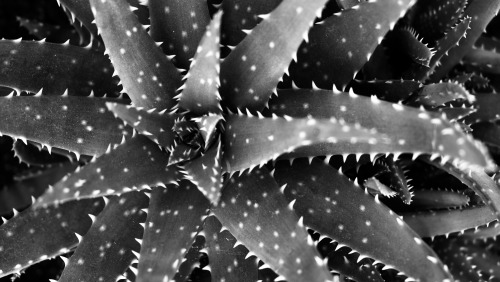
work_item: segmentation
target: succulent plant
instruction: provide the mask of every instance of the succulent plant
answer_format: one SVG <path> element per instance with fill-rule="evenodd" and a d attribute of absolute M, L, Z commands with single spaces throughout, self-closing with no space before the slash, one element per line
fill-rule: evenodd
<path fill-rule="evenodd" d="M 337 281 L 488 281 L 499 279 L 499 245 L 492 238 L 499 236 L 500 192 L 496 176 L 499 143 L 497 82 L 500 62 L 495 34 L 483 33 L 500 8 L 499 0 L 409 1 L 291 0 L 221 1 L 185 0 L 58 0 L 72 25 L 61 29 L 20 18 L 20 23 L 40 40 L 0 40 L 0 86 L 15 91 L 0 98 L 0 132 L 14 139 L 13 152 L 20 162 L 35 168 L 18 176 L 15 184 L 3 190 L 0 211 L 8 218 L 0 227 L 0 275 L 16 277 L 32 265 L 58 257 L 66 267 L 54 281 Z"/>

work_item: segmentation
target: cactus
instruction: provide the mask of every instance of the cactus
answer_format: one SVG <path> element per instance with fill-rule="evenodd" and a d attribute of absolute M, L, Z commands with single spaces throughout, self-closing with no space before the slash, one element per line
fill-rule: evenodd
<path fill-rule="evenodd" d="M 493 26 L 500 6 L 499 0 L 411 1 L 241 0 L 205 1 L 148 0 L 58 0 L 69 21 L 63 28 L 20 17 L 16 20 L 38 41 L 0 39 L 0 133 L 10 137 L 18 175 L 1 191 L 0 212 L 4 217 L 0 226 L 0 276 L 23 277 L 40 262 L 56 258 L 64 264 L 62 271 L 50 277 L 51 281 L 482 281 L 498 279 L 498 266 L 500 203 L 498 173 L 498 67 L 500 60 L 495 30 L 480 34 L 490 22 Z"/>

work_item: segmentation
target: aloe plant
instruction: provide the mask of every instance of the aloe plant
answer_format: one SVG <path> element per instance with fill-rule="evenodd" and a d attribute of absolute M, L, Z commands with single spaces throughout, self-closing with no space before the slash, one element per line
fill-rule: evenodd
<path fill-rule="evenodd" d="M 11 138 L 13 154 L 25 171 L 19 173 L 14 183 L 2 191 L 0 210 L 5 217 L 0 228 L 0 276 L 18 277 L 44 260 L 56 258 L 65 263 L 62 272 L 51 278 L 55 281 L 340 281 L 485 281 L 498 278 L 498 243 L 489 239 L 499 237 L 500 193 L 496 176 L 498 153 L 497 64 L 498 59 L 496 34 L 482 33 L 500 8 L 500 0 L 447 1 L 409 0 L 344 1 L 308 0 L 255 1 L 233 0 L 213 1 L 191 0 L 58 0 L 70 23 L 62 29 L 23 18 L 17 19 L 38 41 L 1 39 L 0 44 L 0 86 L 13 92 L 0 98 L 0 133 Z"/>

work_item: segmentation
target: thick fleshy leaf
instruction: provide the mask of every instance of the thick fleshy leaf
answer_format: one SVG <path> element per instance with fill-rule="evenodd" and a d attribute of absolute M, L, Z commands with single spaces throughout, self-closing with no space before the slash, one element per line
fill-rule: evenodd
<path fill-rule="evenodd" d="M 50 166 L 42 171 L 23 176 L 22 179 L 18 179 L 12 184 L 0 189 L 0 215 L 12 212 L 12 208 L 18 210 L 27 207 L 32 204 L 32 197 L 37 198 L 44 193 L 49 186 L 54 184 L 57 182 L 67 174 L 74 171 L 78 164 L 62 163 L 64 164 L 55 164 Z"/>
<path fill-rule="evenodd" d="M 403 28 L 394 30 L 391 34 L 392 39 L 398 41 L 402 52 L 411 59 L 414 63 L 428 67 L 430 62 L 433 55 L 433 50 L 428 47 L 428 45 L 419 40 L 417 33 L 411 28 Z"/>
<path fill-rule="evenodd" d="M 417 233 L 422 237 L 433 237 L 439 235 L 446 235 L 450 233 L 458 232 L 486 224 L 496 219 L 494 214 L 489 207 L 485 206 L 481 207 L 474 207 L 462 209 L 449 210 L 429 211 L 413 213 L 404 213 L 403 216 L 404 221 Z"/>
<path fill-rule="evenodd" d="M 491 223 L 487 223 L 486 225 L 477 227 L 471 230 L 467 230 L 464 234 L 467 238 L 474 239 L 479 239 L 494 238 L 500 235 L 500 222 L 498 221 Z"/>
<path fill-rule="evenodd" d="M 143 238 L 138 269 L 137 281 L 171 281 L 178 270 L 186 254 L 186 251 L 194 241 L 196 235 L 202 224 L 202 217 L 208 213 L 209 203 L 196 187 L 187 181 L 180 181 L 179 186 L 169 185 L 165 188 L 158 187 L 153 189 L 148 210 L 148 216 Z"/>
<path fill-rule="evenodd" d="M 470 106 L 469 108 L 464 106 L 462 107 L 443 107 L 438 109 L 438 112 L 444 113 L 447 119 L 451 121 L 455 121 L 466 117 L 472 114 L 478 110 Z"/>
<path fill-rule="evenodd" d="M 161 146 L 169 150 L 173 146 L 175 134 L 172 130 L 177 116 L 173 114 L 166 113 L 166 111 L 162 111 L 160 112 L 152 110 L 146 110 L 142 108 L 136 108 L 132 106 L 125 105 L 114 103 L 107 103 L 106 106 L 111 111 L 118 117 L 136 129 L 139 133 L 144 135 Z"/>
<path fill-rule="evenodd" d="M 56 147 L 76 153 L 78 159 L 80 154 L 93 156 L 103 154 L 110 143 L 119 143 L 123 136 L 130 136 L 132 132 L 131 127 L 125 127 L 122 122 L 106 110 L 106 102 L 114 101 L 119 103 L 119 100 L 115 100 L 100 98 L 65 96 L 25 96 L 3 97 L 0 101 L 0 118 L 2 122 L 0 126 L 0 132 L 15 138 L 23 140 L 27 139 L 41 144 L 49 148 Z"/>
<path fill-rule="evenodd" d="M 440 242 L 434 244 L 434 247 L 440 257 L 448 266 L 455 279 L 454 281 L 463 282 L 475 281 L 480 282 L 486 282 L 487 280 L 483 279 L 483 276 L 470 261 L 470 256 L 467 252 L 467 249 L 460 246 L 460 244 L 456 244 L 457 240 L 440 240 Z"/>
<path fill-rule="evenodd" d="M 90 31 L 93 37 L 97 37 L 97 29 L 93 21 L 94 19 L 89 2 L 89 0 L 58 0 L 58 2 L 68 15 L 70 22 L 72 22 L 75 27 L 79 27 L 74 22 L 75 18 L 83 24 L 88 31 Z M 126 0 L 132 6 L 139 9 L 135 11 L 141 21 L 142 24 L 147 24 L 144 13 L 144 7 L 141 7 L 138 0 Z"/>
<path fill-rule="evenodd" d="M 258 280 L 258 271 L 257 258 L 251 255 L 247 260 L 246 257 L 249 251 L 242 245 L 238 244 L 236 239 L 232 236 L 230 232 L 224 229 L 219 221 L 215 216 L 210 216 L 205 220 L 204 229 L 206 243 L 207 253 L 209 257 L 209 262 L 212 280 L 215 281 L 230 281 L 253 282 Z"/>
<path fill-rule="evenodd" d="M 406 100 L 413 92 L 419 89 L 422 85 L 420 82 L 411 80 L 382 80 L 362 81 L 354 79 L 349 85 L 353 90 L 354 93 L 367 96 L 376 95 L 379 99 L 395 103 Z"/>
<path fill-rule="evenodd" d="M 494 0 L 483 0 L 479 1 L 475 0 L 470 3 L 465 10 L 464 14 L 472 18 L 473 19 L 470 24 L 470 28 L 467 32 L 467 36 L 462 38 L 459 42 L 459 46 L 457 46 L 448 51 L 448 54 L 439 59 L 441 64 L 431 76 L 431 81 L 436 82 L 438 81 L 443 77 L 462 59 L 473 46 L 475 42 L 480 36 L 487 25 L 498 12 L 500 8 L 500 1 Z"/>
<path fill-rule="evenodd" d="M 491 37 L 486 34 L 482 34 L 475 43 L 474 46 L 482 49 L 491 51 L 496 50 L 500 50 L 500 43 L 499 39 L 495 37 Z"/>
<path fill-rule="evenodd" d="M 298 54 L 298 62 L 289 69 L 292 77 L 299 76 L 309 82 L 314 81 L 320 88 L 331 89 L 334 84 L 340 89 L 344 89 L 345 87 L 368 60 L 383 37 L 392 27 L 399 17 L 403 15 L 409 7 L 411 0 L 404 0 L 395 2 L 391 0 L 365 1 L 354 9 L 346 10 L 333 15 L 312 28 L 309 35 L 310 43 L 302 46 Z"/>
<path fill-rule="evenodd" d="M 444 164 L 436 161 L 437 160 L 431 161 L 423 157 L 423 160 L 432 165 L 442 169 L 456 178 L 475 192 L 485 204 L 489 206 L 499 220 L 500 218 L 500 188 L 495 181 L 486 174 L 484 168 L 476 165 L 471 165 L 469 166 L 461 164 L 457 167 L 451 164 L 447 163 Z"/>
<path fill-rule="evenodd" d="M 335 94 L 330 91 L 322 90 L 303 90 L 285 90 L 279 91 L 279 96 L 270 101 L 270 111 L 279 115 L 289 115 L 293 117 L 303 117 L 311 115 L 315 118 L 333 118 L 342 119 L 351 124 L 358 123 L 365 128 L 374 128 L 381 134 L 385 134 L 393 141 L 389 144 L 380 142 L 373 144 L 356 144 L 350 147 L 344 146 L 340 152 L 330 146 L 324 148 L 324 152 L 316 155 L 326 155 L 352 153 L 399 153 L 404 152 L 434 154 L 444 155 L 449 159 L 457 159 L 473 164 L 486 165 L 488 158 L 485 148 L 480 144 L 472 140 L 448 121 L 441 118 L 440 114 L 381 101 L 374 97 L 370 98 L 344 93 Z"/>
<path fill-rule="evenodd" d="M 436 107 L 452 101 L 460 99 L 465 100 L 472 102 L 475 100 L 475 96 L 473 96 L 461 85 L 457 83 L 449 82 L 442 82 L 444 83 L 429 84 L 424 86 L 414 95 L 407 100 L 405 104 L 414 105 L 421 105 L 433 107 Z"/>
<path fill-rule="evenodd" d="M 158 185 L 165 186 L 166 184 L 173 183 L 182 177 L 176 166 L 167 166 L 168 154 L 161 150 L 157 145 L 142 135 L 138 135 L 105 154 L 63 180 L 59 182 L 35 202 L 34 206 L 38 207 L 65 202 L 73 199 L 94 198 L 102 196 L 117 194 L 121 194 L 125 192 L 147 188 Z"/>
<path fill-rule="evenodd" d="M 461 17 L 467 3 L 467 0 L 453 0 L 449 1 L 445 0 L 419 0 L 416 4 L 410 11 L 409 14 L 410 22 L 413 28 L 428 42 L 432 42 L 442 37 L 457 21 Z"/>
<path fill-rule="evenodd" d="M 52 95 L 62 95 L 67 89 L 69 95 L 88 95 L 93 91 L 98 97 L 107 93 L 111 94 L 118 93 L 120 89 L 112 77 L 114 70 L 109 60 L 101 53 L 89 48 L 79 47 L 66 44 L 62 45 L 40 41 L 30 41 L 0 40 L 0 60 L 3 64 L 0 70 L 0 85 L 14 89 L 18 92 L 25 91 L 36 93 L 43 89 L 44 93 Z"/>
<path fill-rule="evenodd" d="M 314 159 L 309 166 L 306 159 L 294 161 L 293 167 L 286 162 L 281 162 L 282 165 L 277 167 L 274 176 L 280 185 L 286 185 L 285 194 L 288 200 L 294 200 L 293 208 L 298 215 L 304 218 L 304 225 L 360 253 L 360 260 L 365 257 L 370 257 L 390 268 L 395 268 L 411 278 L 423 281 L 444 281 L 444 279 L 452 279 L 450 275 L 431 249 L 418 237 L 416 233 L 388 208 L 378 201 L 378 197 L 374 199 L 346 177 L 322 161 Z"/>
<path fill-rule="evenodd" d="M 22 212 L 0 227 L 0 266 L 0 276 L 3 276 L 20 271 L 28 266 L 36 263 L 68 252 L 80 243 L 74 233 L 83 234 L 87 231 L 91 224 L 91 220 L 88 216 L 89 213 L 95 215 L 101 211 L 104 205 L 103 199 L 91 199 L 65 203 L 42 210 L 29 209 Z"/>
<path fill-rule="evenodd" d="M 229 115 L 226 119 L 224 138 L 224 149 L 223 164 L 225 171 L 232 172 L 240 171 L 264 164 L 268 161 L 301 146 L 309 146 L 319 144 L 329 143 L 341 150 L 345 143 L 354 145 L 385 142 L 384 136 L 360 127 L 339 122 L 335 119 L 324 119 L 302 118 L 295 119 L 278 117 L 268 118 L 240 115 Z M 306 156 L 317 156 L 316 151 L 306 151 Z"/>
<path fill-rule="evenodd" d="M 435 51 L 434 55 L 431 59 L 430 65 L 431 69 L 429 72 L 422 72 L 415 76 L 422 81 L 428 78 L 428 77 L 434 70 L 443 56 L 446 56 L 448 51 L 458 45 L 459 41 L 464 37 L 465 37 L 470 25 L 471 21 L 471 17 L 466 17 L 458 23 L 440 39 L 436 42 L 434 47 Z"/>
<path fill-rule="evenodd" d="M 260 21 L 259 15 L 268 14 L 280 4 L 283 0 L 257 0 L 251 1 L 243 0 L 226 0 L 222 2 L 223 17 L 222 20 L 222 29 L 221 40 L 223 45 L 236 46 L 247 34 L 243 31 L 253 29 Z"/>
<path fill-rule="evenodd" d="M 412 201 L 413 193 L 414 192 L 410 191 L 411 187 L 408 183 L 408 181 L 401 164 L 397 159 L 395 161 L 393 155 L 378 159 L 378 162 L 382 164 L 388 171 L 386 174 L 388 175 L 388 182 L 392 190 L 396 191 L 398 196 L 401 198 L 404 203 L 409 205 Z"/>
<path fill-rule="evenodd" d="M 138 252 L 140 248 L 140 244 L 134 239 L 142 237 L 143 229 L 140 223 L 144 222 L 146 216 L 142 210 L 148 206 L 149 198 L 141 192 L 134 191 L 123 195 L 119 197 L 111 197 L 102 212 L 98 215 L 89 231 L 83 236 L 78 247 L 75 252 L 70 258 L 59 280 L 61 282 L 86 281 L 116 281 L 118 277 L 124 273 L 131 264 L 132 260 L 136 258 L 133 252 Z"/>
<path fill-rule="evenodd" d="M 203 115 L 211 113 L 219 113 L 221 110 L 219 102 L 221 98 L 218 91 L 218 88 L 220 84 L 219 79 L 220 61 L 220 33 L 221 13 L 217 13 L 211 23 L 207 28 L 206 32 L 199 45 L 196 54 L 191 63 L 190 69 L 185 77 L 186 81 L 182 87 L 183 89 L 179 97 L 179 102 L 178 107 L 182 110 L 186 110 L 195 115 Z"/>
<path fill-rule="evenodd" d="M 213 204 L 217 205 L 221 193 L 222 183 L 222 172 L 221 159 L 222 155 L 221 148 L 221 143 L 219 139 L 205 154 L 200 157 L 189 162 L 184 165 L 185 174 L 186 174 L 185 178 L 188 179 L 195 184 L 198 188 Z"/>
<path fill-rule="evenodd" d="M 153 39 L 157 42 L 164 42 L 164 49 L 167 54 L 175 55 L 176 66 L 186 69 L 190 66 L 189 60 L 194 57 L 196 50 L 205 31 L 205 27 L 210 23 L 210 16 L 208 7 L 206 1 L 192 0 L 148 0 L 151 22 L 151 29 L 150 33 Z"/>
<path fill-rule="evenodd" d="M 332 279 L 329 272 L 312 245 L 312 240 L 308 240 L 308 235 L 295 213 L 288 207 L 288 203 L 274 180 L 266 169 L 256 169 L 251 172 L 238 177 L 233 176 L 225 186 L 220 205 L 212 210 L 225 228 L 229 230 L 234 237 L 265 263 L 269 265 L 273 270 L 289 281 L 319 281 L 324 282 Z"/>
<path fill-rule="evenodd" d="M 456 208 L 460 208 L 464 207 L 469 204 L 469 197 L 466 195 L 457 191 L 449 190 L 438 189 L 436 190 L 415 190 L 414 195 L 412 199 L 412 206 L 419 208 L 428 209 L 437 209 Z"/>
<path fill-rule="evenodd" d="M 220 121 L 225 119 L 222 115 L 207 115 L 209 116 L 204 116 L 197 118 L 193 118 L 193 120 L 197 125 L 203 138 L 205 144 L 204 149 L 206 150 L 215 142 L 217 134 L 218 134 L 217 127 Z"/>
<path fill-rule="evenodd" d="M 463 57 L 463 63 L 466 65 L 470 65 L 484 72 L 489 73 L 500 74 L 500 53 L 495 50 L 494 51 L 490 51 L 479 48 L 473 48 Z"/>
<path fill-rule="evenodd" d="M 97 26 L 105 44 L 107 52 L 123 85 L 125 91 L 130 97 L 134 106 L 148 109 L 155 108 L 159 110 L 170 109 L 174 104 L 173 98 L 176 93 L 176 89 L 181 86 L 181 79 L 180 75 L 175 67 L 156 45 L 139 22 L 137 18 L 130 10 L 128 2 L 119 0 L 89 0 L 96 18 Z"/>
<path fill-rule="evenodd" d="M 264 107 L 277 85 L 295 55 L 296 51 L 313 22 L 317 14 L 321 12 L 326 1 L 322 0 L 309 1 L 303 0 L 288 0 L 281 3 L 278 7 L 268 14 L 262 22 L 251 31 L 247 36 L 230 54 L 221 64 L 221 86 L 220 91 L 226 105 L 232 109 L 240 108 L 261 111 Z"/>

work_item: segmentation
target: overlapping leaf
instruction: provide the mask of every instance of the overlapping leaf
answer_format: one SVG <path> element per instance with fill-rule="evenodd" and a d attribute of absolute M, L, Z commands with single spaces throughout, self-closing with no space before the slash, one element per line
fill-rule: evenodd
<path fill-rule="evenodd" d="M 329 272 L 312 245 L 312 241 L 308 244 L 308 235 L 294 212 L 288 208 L 288 203 L 279 188 L 266 169 L 256 169 L 251 172 L 238 177 L 233 176 L 224 189 L 220 205 L 212 210 L 221 222 L 223 226 L 227 228 L 236 239 L 241 242 L 254 254 L 262 260 L 285 279 L 291 281 L 300 281 L 323 282 L 331 280 Z"/>
<path fill-rule="evenodd" d="M 45 194 L 37 200 L 34 206 L 38 207 L 65 202 L 73 199 L 94 198 L 107 195 L 120 194 L 130 191 L 143 189 L 152 186 L 161 185 L 163 186 L 170 183 L 175 183 L 181 176 L 176 166 L 167 166 L 168 160 L 168 154 L 160 149 L 158 145 L 141 135 L 137 135 L 115 149 L 105 154 L 73 174 L 59 182 Z"/>
<path fill-rule="evenodd" d="M 169 149 L 173 146 L 175 134 L 172 130 L 174 125 L 176 116 L 172 114 L 167 113 L 164 111 L 145 110 L 141 108 L 136 108 L 132 106 L 123 105 L 115 103 L 107 103 L 106 106 L 111 111 L 118 117 L 135 128 L 139 133 L 144 135 L 161 146 Z"/>
<path fill-rule="evenodd" d="M 310 115 L 316 118 L 333 118 L 342 119 L 351 124 L 358 123 L 365 128 L 375 128 L 380 134 L 385 134 L 393 141 L 389 144 L 381 142 L 373 144 L 356 144 L 343 146 L 341 150 L 333 145 L 322 148 L 322 152 L 316 155 L 327 155 L 351 153 L 383 153 L 388 152 L 397 153 L 405 152 L 433 154 L 443 155 L 450 159 L 458 159 L 473 164 L 486 165 L 488 158 L 483 147 L 474 141 L 446 120 L 442 119 L 440 115 L 435 113 L 381 101 L 373 97 L 371 98 L 344 93 L 335 94 L 330 91 L 322 90 L 283 90 L 279 92 L 279 96 L 270 101 L 270 111 L 279 115 L 289 115 L 293 117 L 303 117 Z M 301 150 L 296 150 L 299 154 Z"/>
<path fill-rule="evenodd" d="M 214 281 L 231 281 L 252 282 L 257 281 L 258 276 L 257 259 L 255 256 L 246 257 L 249 251 L 243 246 L 237 243 L 237 240 L 226 230 L 224 230 L 221 224 L 215 216 L 210 216 L 205 220 L 204 231 L 206 238 L 206 246 L 209 259 L 209 263 L 211 270 L 211 276 Z"/>
<path fill-rule="evenodd" d="M 430 0 L 419 0 L 409 13 L 409 19 L 412 25 L 422 37 L 431 42 L 441 38 L 457 21 L 463 13 L 468 1 L 466 0 L 450 0 L 452 1 L 438 0 L 434 1 Z"/>
<path fill-rule="evenodd" d="M 304 37 L 307 33 L 315 18 L 317 13 L 321 12 L 326 1 L 322 0 L 311 2 L 303 0 L 288 0 L 283 2 L 269 14 L 265 16 L 265 20 L 252 30 L 250 34 L 239 44 L 221 64 L 221 86 L 220 91 L 226 105 L 233 110 L 237 108 L 255 110 L 259 111 L 263 109 L 283 74 L 286 70 Z"/>
<path fill-rule="evenodd" d="M 432 165 L 442 169 L 456 178 L 466 185 L 476 193 L 486 205 L 488 205 L 495 215 L 500 219 L 500 188 L 495 181 L 486 174 L 485 168 L 475 165 L 468 166 L 463 164 L 457 167 L 454 166 L 448 163 L 443 164 L 436 161 L 431 161 L 424 158 L 423 160 Z"/>
<path fill-rule="evenodd" d="M 38 262 L 69 252 L 72 248 L 76 247 L 79 241 L 74 233 L 82 234 L 86 233 L 91 224 L 88 214 L 95 215 L 101 211 L 104 206 L 102 199 L 90 199 L 73 202 L 70 202 L 40 210 L 29 209 L 16 216 L 0 227 L 0 263 L 1 267 L 0 272 L 2 276 L 20 271 L 24 268 Z"/>
<path fill-rule="evenodd" d="M 12 212 L 12 209 L 20 210 L 21 209 L 30 206 L 32 203 L 32 197 L 37 198 L 44 193 L 49 186 L 54 184 L 57 182 L 67 174 L 72 172 L 76 169 L 77 164 L 64 163 L 62 164 L 55 164 L 50 166 L 42 171 L 32 173 L 28 175 L 24 175 L 22 179 L 18 179 L 12 184 L 5 187 L 0 190 L 0 215 Z"/>
<path fill-rule="evenodd" d="M 424 86 L 414 95 L 407 100 L 405 104 L 416 105 L 421 105 L 433 107 L 436 107 L 452 101 L 459 100 L 457 99 L 466 100 L 470 102 L 475 101 L 475 96 L 473 96 L 461 85 L 456 83 L 450 82 L 444 82 L 442 83 L 429 84 Z"/>
<path fill-rule="evenodd" d="M 70 95 L 89 95 L 92 91 L 100 97 L 106 93 L 113 94 L 120 90 L 112 76 L 114 71 L 110 61 L 102 53 L 88 48 L 72 46 L 68 44 L 61 45 L 42 41 L 28 41 L 0 40 L 0 59 L 3 63 L 0 73 L 0 85 L 12 88 L 18 92 L 25 91 L 36 93 L 43 88 L 44 92 L 50 95 L 61 95 L 67 90 Z"/>
<path fill-rule="evenodd" d="M 135 191 L 118 197 L 112 197 L 106 205 L 102 212 L 98 215 L 89 231 L 83 237 L 80 241 L 79 246 L 69 260 L 59 280 L 60 282 L 85 281 L 116 281 L 127 269 L 131 264 L 133 259 L 136 258 L 133 252 L 137 252 L 141 245 L 134 239 L 142 237 L 143 229 L 140 223 L 144 222 L 146 216 L 142 210 L 147 207 L 149 200 L 142 192 Z"/>
<path fill-rule="evenodd" d="M 214 17 L 199 45 L 195 56 L 191 62 L 190 70 L 184 78 L 188 79 L 182 87 L 183 89 L 179 97 L 179 108 L 186 110 L 196 115 L 202 115 L 212 113 L 217 113 L 221 112 L 220 103 L 220 96 L 218 91 L 219 83 L 219 73 L 220 67 L 219 63 L 220 55 L 220 33 L 221 13 L 217 13 Z"/>
<path fill-rule="evenodd" d="M 195 184 L 200 190 L 213 204 L 217 205 L 221 193 L 222 183 L 222 159 L 221 161 L 222 153 L 220 140 L 218 140 L 204 155 L 184 165 L 184 170 L 187 172 L 185 177 Z"/>
<path fill-rule="evenodd" d="M 472 1 L 465 10 L 464 14 L 474 19 L 470 24 L 470 29 L 467 33 L 467 37 L 463 37 L 459 42 L 459 46 L 455 47 L 448 51 L 448 56 L 443 56 L 440 60 L 441 64 L 431 76 L 431 80 L 435 82 L 438 81 L 448 73 L 467 53 L 473 46 L 475 42 L 480 36 L 487 25 L 500 9 L 500 2 L 496 0 L 484 0 L 482 1 Z"/>
<path fill-rule="evenodd" d="M 2 122 L 0 126 L 0 133 L 23 140 L 29 139 L 49 148 L 56 147 L 76 153 L 77 157 L 81 154 L 93 156 L 103 154 L 109 144 L 119 143 L 123 136 L 130 136 L 132 132 L 131 128 L 124 126 L 122 121 L 114 117 L 106 108 L 106 102 L 112 101 L 119 102 L 119 100 L 115 100 L 101 98 L 95 99 L 88 97 L 60 96 L 25 96 L 3 97 L 0 101 L 0 118 Z"/>
<path fill-rule="evenodd" d="M 316 159 L 309 166 L 306 159 L 296 160 L 291 167 L 284 161 L 276 169 L 274 177 L 281 186 L 286 184 L 285 193 L 288 200 L 294 200 L 293 208 L 298 215 L 304 218 L 304 225 L 360 253 L 358 261 L 367 256 L 374 259 L 390 268 L 396 268 L 410 278 L 426 281 L 441 281 L 452 278 L 434 253 L 402 220 L 389 209 L 358 187 L 346 177 L 336 171 L 328 165 Z M 398 253 L 397 258 L 392 254 Z M 405 252 L 399 252 L 404 248 Z"/>
<path fill-rule="evenodd" d="M 194 241 L 194 237 L 200 229 L 202 224 L 202 217 L 207 214 L 209 203 L 195 186 L 186 181 L 181 181 L 178 187 L 169 184 L 166 188 L 157 187 L 152 189 L 151 197 L 141 250 L 138 270 L 137 281 L 171 281 L 178 270 L 188 249 Z"/>
<path fill-rule="evenodd" d="M 95 15 L 99 32 L 104 40 L 107 52 L 123 85 L 125 91 L 130 97 L 134 106 L 148 109 L 155 108 L 162 110 L 171 108 L 174 104 L 173 98 L 181 84 L 180 75 L 175 67 L 156 45 L 139 22 L 137 18 L 130 10 L 127 1 L 111 0 L 102 1 L 98 0 L 90 0 L 92 10 Z"/>
<path fill-rule="evenodd" d="M 353 90 L 356 94 L 363 95 L 367 96 L 376 95 L 379 99 L 395 103 L 406 100 L 413 92 L 417 90 L 422 86 L 420 82 L 411 80 L 380 80 L 364 81 L 353 79 L 349 85 Z"/>
<path fill-rule="evenodd" d="M 225 171 L 234 172 L 264 164 L 271 159 L 275 159 L 282 154 L 289 152 L 296 148 L 305 146 L 306 150 L 301 156 L 316 156 L 322 154 L 313 149 L 309 150 L 311 146 L 317 145 L 328 144 L 341 150 L 346 143 L 355 146 L 361 144 L 381 143 L 385 142 L 384 136 L 358 126 L 346 124 L 333 119 L 299 118 L 295 119 L 274 117 L 268 118 L 240 115 L 231 115 L 226 118 L 226 128 L 223 141 L 225 145 L 224 149 L 223 164 Z"/>
<path fill-rule="evenodd" d="M 464 209 L 432 211 L 428 211 L 415 213 L 409 213 L 403 214 L 404 221 L 417 233 L 422 237 L 433 237 L 439 235 L 446 235 L 450 233 L 458 232 L 486 224 L 496 219 L 494 214 L 489 207 L 484 206 L 482 207 L 472 207 Z"/>
<path fill-rule="evenodd" d="M 368 60 L 382 38 L 391 28 L 398 18 L 404 14 L 412 1 L 406 0 L 395 2 L 390 0 L 364 1 L 355 9 L 349 9 L 333 15 L 313 27 L 309 35 L 310 43 L 302 46 L 298 54 L 298 60 L 296 65 L 291 67 L 291 75 L 306 80 L 309 84 L 312 80 L 319 86 L 326 89 L 331 89 L 334 84 L 340 89 L 344 89 L 347 84 L 354 78 L 356 74 Z"/>
<path fill-rule="evenodd" d="M 283 0 L 255 0 L 251 2 L 243 0 L 227 0 L 222 2 L 222 8 L 223 12 L 221 41 L 223 45 L 235 46 L 245 38 L 246 34 L 243 30 L 252 30 L 260 21 L 259 16 L 267 14 L 277 7 Z"/>
<path fill-rule="evenodd" d="M 412 205 L 418 208 L 429 209 L 437 209 L 456 208 L 460 208 L 468 205 L 470 198 L 464 194 L 457 191 L 440 189 L 433 189 L 431 190 L 418 190 L 414 191 L 414 195 L 412 199 Z"/>
<path fill-rule="evenodd" d="M 153 39 L 157 42 L 164 42 L 164 49 L 167 54 L 175 55 L 175 61 L 177 66 L 184 69 L 188 69 L 190 64 L 189 61 L 194 55 L 204 33 L 206 27 L 210 22 L 210 16 L 208 7 L 206 1 L 192 0 L 183 1 L 161 0 L 149 0 L 148 3 L 151 21 L 151 29 L 150 33 Z"/>
<path fill-rule="evenodd" d="M 414 75 L 420 80 L 425 80 L 435 69 L 443 56 L 447 56 L 448 51 L 457 46 L 462 38 L 466 36 L 468 30 L 472 19 L 470 17 L 466 17 L 459 22 L 449 31 L 441 38 L 435 43 L 435 54 L 431 59 L 429 72 L 421 72 L 417 75 Z"/>
<path fill-rule="evenodd" d="M 463 59 L 464 64 L 472 66 L 486 73 L 500 74 L 500 54 L 496 50 L 490 51 L 478 48 L 474 48 L 466 54 Z"/>

